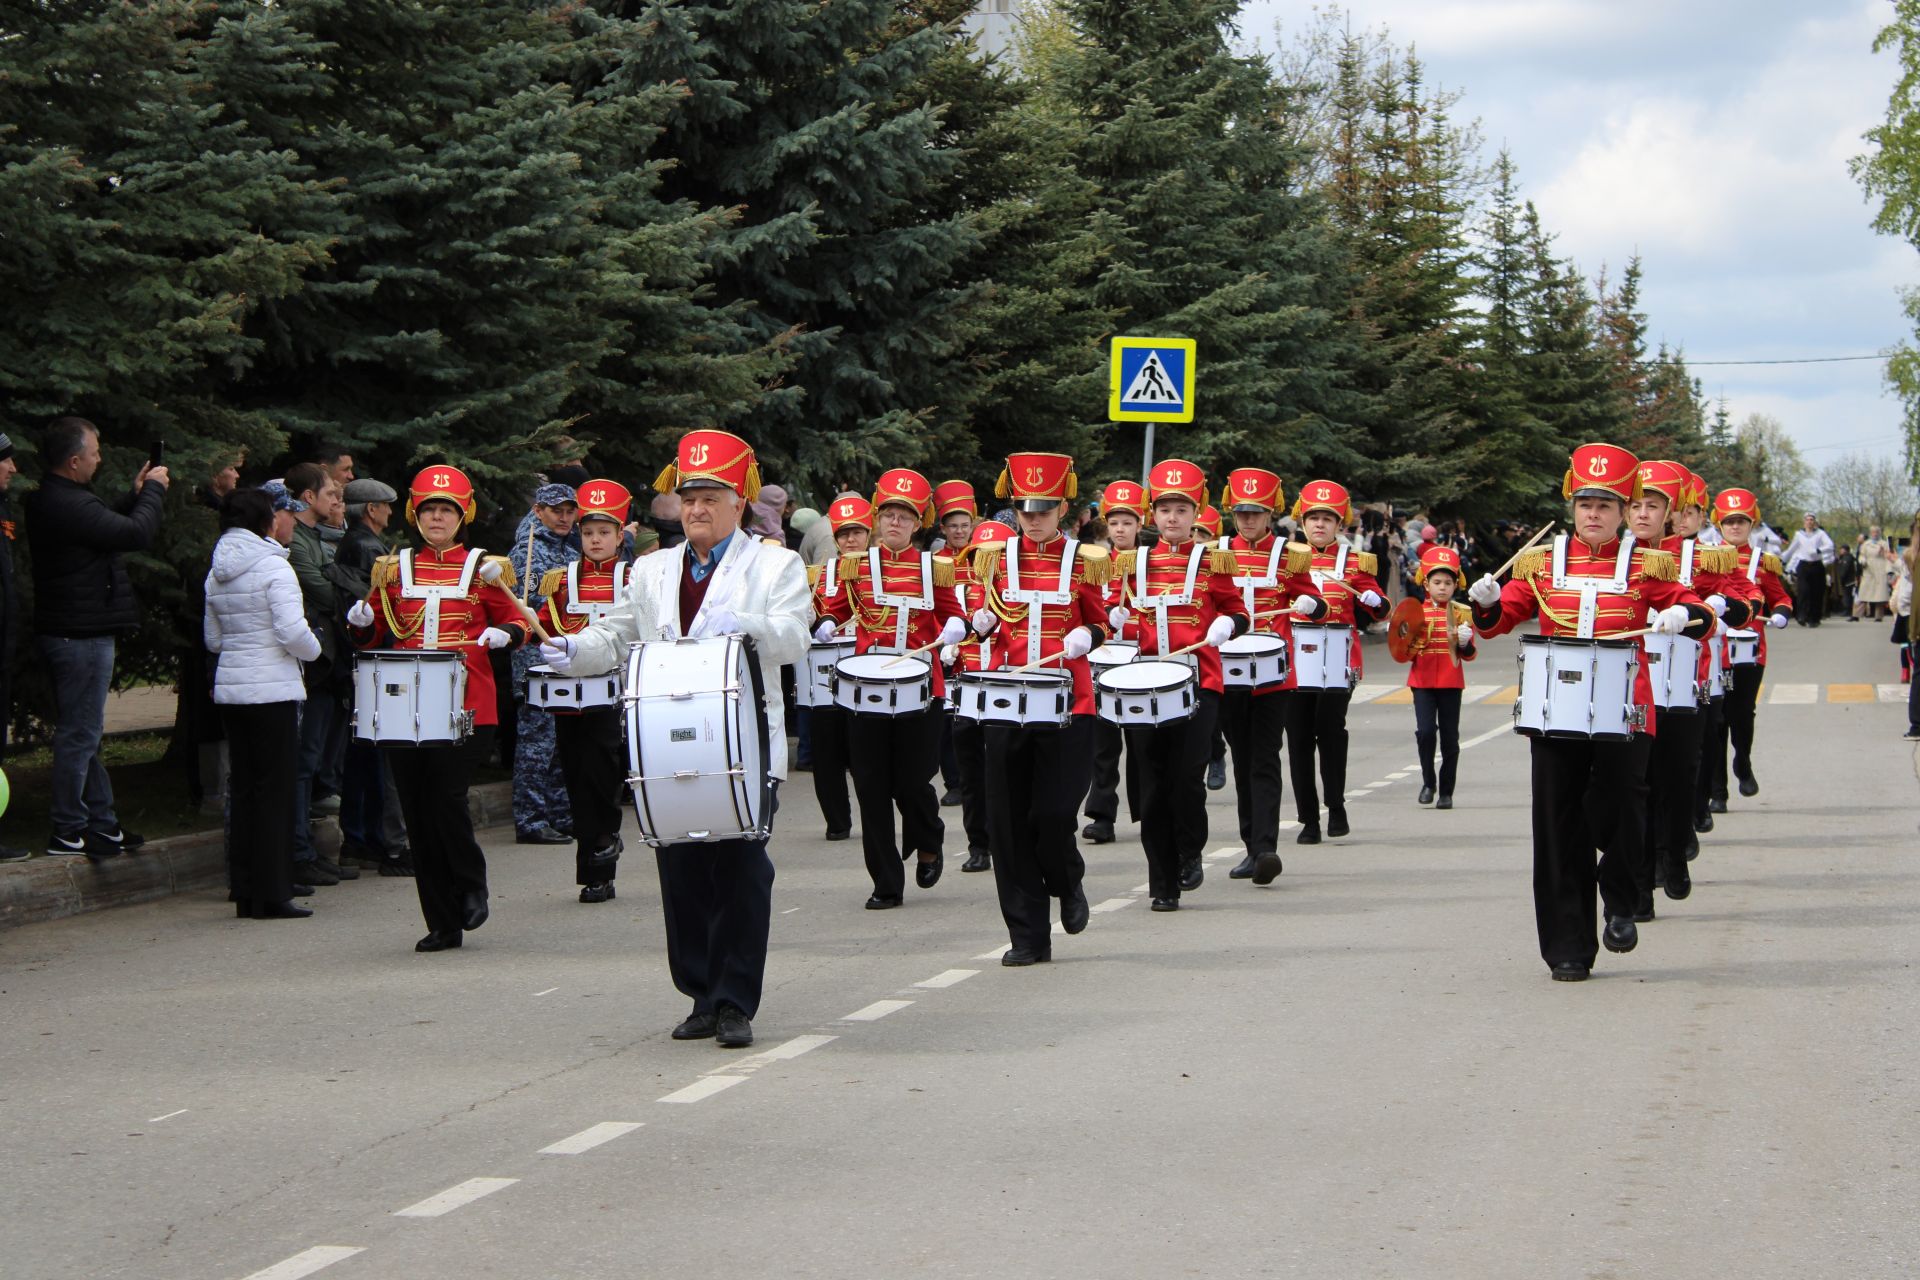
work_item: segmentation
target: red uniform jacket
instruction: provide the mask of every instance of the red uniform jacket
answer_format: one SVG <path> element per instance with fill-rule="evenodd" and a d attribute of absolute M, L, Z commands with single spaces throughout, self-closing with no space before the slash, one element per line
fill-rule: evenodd
<path fill-rule="evenodd" d="M 968 638 L 956 646 L 955 673 L 993 671 L 1005 665 L 999 646 L 1003 638 L 1002 631 L 998 628 L 984 637 L 975 637 L 970 629 Z M 970 619 L 974 612 L 986 607 L 986 593 L 973 571 L 972 560 L 956 562 L 954 594 L 964 617 Z"/>
<path fill-rule="evenodd" d="M 1310 577 L 1327 609 L 1312 621 L 1332 625 L 1353 626 L 1351 669 L 1356 680 L 1363 675 L 1362 647 L 1359 632 L 1388 613 L 1388 604 L 1376 578 L 1376 558 L 1370 553 L 1355 551 L 1342 542 L 1325 548 L 1311 549 L 1302 544 L 1292 544 L 1311 553 Z M 1359 597 L 1370 592 L 1380 599 L 1379 605 L 1362 605 Z"/>
<path fill-rule="evenodd" d="M 996 655 L 1002 667 L 1013 668 L 1062 652 L 1066 633 L 1076 627 L 1087 626 L 1098 643 L 1108 631 L 1101 589 L 1111 580 L 1112 559 L 1103 547 L 1072 543 L 1061 535 L 1042 545 L 1018 535 L 1001 553 L 984 549 L 974 552 L 976 572 L 984 585 L 985 607 L 998 617 Z M 1095 708 L 1089 665 L 1084 657 L 1065 661 L 1074 686 L 1073 714 L 1093 715 Z M 1036 631 L 1039 643 L 1031 643 Z"/>
<path fill-rule="evenodd" d="M 945 621 L 962 616 L 953 590 L 953 561 L 910 547 L 897 551 L 877 546 L 864 553 L 840 557 L 837 571 L 843 587 L 833 599 L 818 601 L 821 615 L 843 624 L 850 618 L 855 622 L 856 654 L 877 648 L 883 652 L 903 652 L 928 646 L 938 639 Z M 923 654 L 932 665 L 932 692 L 936 699 L 944 697 L 946 681 L 936 653 Z"/>
<path fill-rule="evenodd" d="M 1744 594 L 1747 583 L 1735 575 L 1738 553 L 1732 547 L 1704 545 L 1693 539 L 1670 535 L 1661 542 L 1660 549 L 1674 555 L 1678 569 L 1678 580 L 1703 600 L 1716 593 L 1728 602 L 1722 620 L 1729 628 L 1747 626 L 1753 612 Z M 1696 679 L 1702 683 L 1710 677 L 1712 663 L 1712 645 L 1719 641 L 1710 640 L 1700 647 Z"/>
<path fill-rule="evenodd" d="M 1312 560 L 1311 549 L 1303 544 L 1283 542 L 1271 534 L 1252 543 L 1237 535 L 1222 541 L 1218 546 L 1231 560 L 1230 579 L 1250 614 L 1253 631 L 1278 636 L 1291 648 L 1292 638 L 1292 604 L 1302 596 L 1319 602 L 1318 620 L 1326 620 L 1327 604 L 1308 573 Z M 1256 697 L 1296 687 L 1291 668 L 1285 681 L 1279 685 L 1253 690 Z"/>
<path fill-rule="evenodd" d="M 1767 663 L 1767 636 L 1766 615 L 1772 613 L 1791 614 L 1792 600 L 1784 585 L 1784 569 L 1777 555 L 1765 554 L 1750 546 L 1734 549 L 1737 558 L 1730 576 L 1731 583 L 1752 609 L 1751 627 L 1758 633 L 1757 660 L 1762 667 Z"/>
<path fill-rule="evenodd" d="M 505 572 L 499 584 L 488 584 L 477 575 L 484 552 L 458 545 L 439 553 L 427 547 L 379 558 L 372 571 L 373 590 L 367 599 L 376 614 L 372 626 L 350 628 L 350 638 L 358 648 L 461 649 L 467 672 L 464 709 L 472 712 L 476 727 L 498 723 L 494 678 L 487 650 L 477 640 L 489 625 L 508 632 L 514 646 L 524 643 L 527 631 L 521 611 L 504 584 L 511 583 L 511 570 L 502 557 L 495 557 Z M 437 643 L 428 644 L 428 616 L 438 611 Z"/>
<path fill-rule="evenodd" d="M 1414 655 L 1409 663 L 1407 685 L 1411 688 L 1444 689 L 1463 689 L 1465 685 L 1464 664 L 1476 657 L 1476 647 L 1470 642 L 1464 645 L 1455 644 L 1451 654 L 1447 633 L 1451 628 L 1471 621 L 1471 610 L 1457 599 L 1444 608 L 1428 600 L 1423 603 L 1424 635 L 1415 639 Z"/>
<path fill-rule="evenodd" d="M 1157 597 L 1171 598 L 1165 609 L 1167 627 L 1166 652 L 1171 653 L 1203 641 L 1211 624 L 1221 615 L 1240 619 L 1234 633 L 1243 634 L 1250 622 L 1248 610 L 1230 578 L 1231 557 L 1200 541 L 1173 545 L 1163 540 L 1145 553 L 1124 553 L 1116 560 L 1116 575 L 1126 579 L 1131 597 L 1128 607 L 1134 611 L 1127 630 L 1137 637 L 1142 659 L 1162 653 L 1158 624 L 1161 611 L 1151 603 Z M 1200 687 L 1219 693 L 1223 688 L 1219 649 L 1205 645 L 1190 656 L 1197 660 Z"/>
<path fill-rule="evenodd" d="M 549 571 L 542 579 L 539 590 L 546 600 L 540 612 L 543 628 L 550 634 L 577 634 L 622 602 L 631 565 L 618 558 L 603 563 L 582 559 Z"/>

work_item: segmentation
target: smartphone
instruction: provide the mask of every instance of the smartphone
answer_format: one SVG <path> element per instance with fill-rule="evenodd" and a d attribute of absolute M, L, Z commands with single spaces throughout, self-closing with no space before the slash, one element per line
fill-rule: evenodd
<path fill-rule="evenodd" d="M 154 439 L 149 442 L 149 454 L 148 465 L 152 467 L 160 467 L 165 465 L 165 443 L 163 439 Z"/>

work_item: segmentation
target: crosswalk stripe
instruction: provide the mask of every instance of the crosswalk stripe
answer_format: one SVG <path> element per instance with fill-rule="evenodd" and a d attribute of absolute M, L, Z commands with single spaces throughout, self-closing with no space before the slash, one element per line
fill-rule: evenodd
<path fill-rule="evenodd" d="M 1884 703 L 1906 703 L 1909 699 L 1909 686 L 1900 684 L 1882 684 L 1877 686 L 1877 693 L 1878 701 Z"/>
<path fill-rule="evenodd" d="M 1484 685 L 1468 684 L 1462 692 L 1462 705 L 1476 703 L 1485 699 L 1499 690 L 1499 685 Z"/>
<path fill-rule="evenodd" d="M 1398 705 L 1411 704 L 1413 700 L 1412 688 L 1402 687 L 1393 690 L 1377 699 L 1379 705 Z"/>
<path fill-rule="evenodd" d="M 1832 703 L 1868 703 L 1876 701 L 1877 696 L 1874 686 L 1869 684 L 1829 684 L 1827 688 L 1827 702 Z"/>
<path fill-rule="evenodd" d="M 1361 684 L 1354 689 L 1350 704 L 1367 704 L 1393 692 L 1397 686 L 1383 682 L 1378 684 Z"/>
<path fill-rule="evenodd" d="M 1816 684 L 1799 684 L 1784 683 L 1773 685 L 1766 700 L 1771 705 L 1804 705 L 1816 703 L 1820 686 Z"/>

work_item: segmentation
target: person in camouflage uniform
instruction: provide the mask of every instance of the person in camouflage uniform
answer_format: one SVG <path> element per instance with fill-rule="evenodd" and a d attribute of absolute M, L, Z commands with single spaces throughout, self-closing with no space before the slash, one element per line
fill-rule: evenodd
<path fill-rule="evenodd" d="M 527 702 L 527 673 L 540 659 L 536 646 L 527 646 L 511 654 L 517 717 L 512 806 L 517 843 L 563 844 L 572 842 L 570 804 L 558 758 L 552 715 Z M 511 559 L 523 597 L 537 611 L 546 601 L 537 588 L 547 573 L 580 557 L 571 532 L 578 512 L 575 489 L 564 484 L 546 483 L 535 490 L 533 524 L 511 550 Z"/>

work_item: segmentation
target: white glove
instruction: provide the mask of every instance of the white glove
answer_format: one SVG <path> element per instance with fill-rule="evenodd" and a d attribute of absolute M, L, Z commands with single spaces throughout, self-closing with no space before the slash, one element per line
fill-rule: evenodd
<path fill-rule="evenodd" d="M 1491 575 L 1483 575 L 1470 586 L 1468 593 L 1470 601 L 1484 608 L 1490 608 L 1500 600 L 1502 589 L 1496 578 Z"/>
<path fill-rule="evenodd" d="M 502 577 L 503 571 L 500 562 L 496 559 L 489 558 L 483 559 L 477 575 L 484 581 L 490 584 L 499 582 Z"/>
<path fill-rule="evenodd" d="M 705 633 L 710 636 L 735 635 L 743 633 L 743 629 L 736 614 L 731 611 L 721 610 L 709 615 Z"/>
<path fill-rule="evenodd" d="M 1317 615 L 1319 611 L 1319 605 L 1312 597 L 1300 596 L 1293 600 L 1290 611 L 1294 616 L 1302 618 L 1310 618 Z"/>
<path fill-rule="evenodd" d="M 822 619 L 813 632 L 813 637 L 816 642 L 824 643 L 830 641 L 835 634 L 838 625 L 832 618 Z"/>
<path fill-rule="evenodd" d="M 347 621 L 351 626 L 363 628 L 373 626 L 375 619 L 375 614 L 370 604 L 364 599 L 355 602 L 347 614 Z"/>
<path fill-rule="evenodd" d="M 1071 660 L 1083 657 L 1088 654 L 1093 646 L 1092 633 L 1085 626 L 1077 626 L 1066 633 L 1063 639 L 1063 649 L 1066 659 Z"/>
<path fill-rule="evenodd" d="M 988 634 L 998 625 L 998 617 L 991 610 L 981 609 L 974 612 L 971 619 L 973 629 L 976 634 L 983 636 Z"/>
<path fill-rule="evenodd" d="M 1705 598 L 1704 602 L 1717 618 L 1725 612 L 1727 606 L 1727 602 L 1724 596 L 1714 592 Z"/>
<path fill-rule="evenodd" d="M 944 647 L 951 647 L 956 645 L 965 638 L 968 632 L 967 624 L 955 616 L 947 620 L 943 627 L 939 637 L 939 644 Z"/>
<path fill-rule="evenodd" d="M 556 671 L 564 674 L 568 672 L 577 650 L 577 644 L 573 638 L 563 635 L 550 638 L 539 645 L 539 652 L 542 660 Z"/>
<path fill-rule="evenodd" d="M 1218 647 L 1233 636 L 1234 624 L 1232 617 L 1223 615 L 1215 618 L 1208 626 L 1205 639 L 1209 646 Z"/>
<path fill-rule="evenodd" d="M 1472 626 L 1468 624 L 1459 624 L 1456 629 L 1456 639 L 1459 647 L 1472 647 L 1475 642 L 1475 632 Z"/>
<path fill-rule="evenodd" d="M 1108 611 L 1107 619 L 1113 633 L 1118 634 L 1132 618 L 1132 611 L 1124 606 L 1116 606 Z"/>
<path fill-rule="evenodd" d="M 1377 608 L 1384 602 L 1382 597 L 1376 592 L 1370 589 L 1360 593 L 1358 598 L 1360 603 L 1368 608 Z"/>
<path fill-rule="evenodd" d="M 500 628 L 489 626 L 483 630 L 478 638 L 480 644 L 489 649 L 498 649 L 508 647 L 512 642 L 512 638 L 509 633 Z"/>
<path fill-rule="evenodd" d="M 1787 624 L 1787 616 L 1778 612 L 1769 615 L 1767 622 L 1768 626 L 1778 629 L 1784 628 Z"/>
<path fill-rule="evenodd" d="M 1651 622 L 1651 629 L 1655 634 L 1668 635 L 1679 634 L 1690 622 L 1691 616 L 1684 605 L 1675 605 L 1656 613 Z"/>
<path fill-rule="evenodd" d="M 957 662 L 959 654 L 958 645 L 949 644 L 943 646 L 940 651 L 940 661 L 943 666 L 951 667 Z"/>

